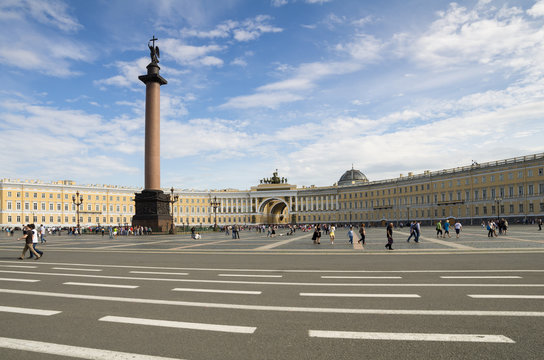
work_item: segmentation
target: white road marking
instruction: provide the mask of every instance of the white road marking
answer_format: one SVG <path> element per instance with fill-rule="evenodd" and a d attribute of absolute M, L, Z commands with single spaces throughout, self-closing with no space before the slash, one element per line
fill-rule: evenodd
<path fill-rule="evenodd" d="M 17 268 L 37 268 L 37 266 L 25 265 L 0 265 L 0 267 L 4 267 Z"/>
<path fill-rule="evenodd" d="M 472 298 L 483 299 L 544 299 L 544 295 L 489 295 L 485 294 L 487 295 L 467 295 Z"/>
<path fill-rule="evenodd" d="M 267 285 L 302 286 L 326 286 L 349 287 L 544 287 L 544 284 L 494 284 L 468 283 L 464 284 L 458 283 L 318 283 L 289 282 L 259 281 L 223 280 L 211 280 L 171 278 L 153 278 L 139 277 L 117 276 L 96 275 L 84 274 L 58 273 L 32 272 L 4 270 L 0 270 L 0 273 L 30 274 L 36 276 L 57 276 L 112 279 L 132 280 L 153 281 L 180 282 L 205 283 L 236 284 Z"/>
<path fill-rule="evenodd" d="M 476 248 L 469 246 L 460 244 L 455 242 L 455 240 L 448 241 L 440 240 L 431 236 L 431 237 L 424 236 L 420 236 L 421 240 L 439 244 L 444 246 L 453 248 L 461 250 L 476 250 Z M 402 235 L 408 236 L 410 234 L 400 231 L 396 232 Z"/>
<path fill-rule="evenodd" d="M 280 275 L 262 275 L 244 274 L 218 274 L 218 276 L 225 277 L 250 277 L 269 278 L 281 278 L 284 276 Z"/>
<path fill-rule="evenodd" d="M 447 279 L 520 279 L 523 277 L 519 276 L 440 276 L 440 278 Z"/>
<path fill-rule="evenodd" d="M 42 342 L 25 339 L 19 339 L 0 337 L 0 347 L 2 348 L 26 351 L 63 356 L 85 359 L 100 360 L 179 360 L 179 359 L 155 356 L 145 355 L 130 353 L 90 348 Z"/>
<path fill-rule="evenodd" d="M 133 268 L 144 269 L 171 270 L 192 271 L 237 272 L 271 272 L 294 273 L 524 273 L 543 273 L 544 269 L 477 269 L 473 270 L 461 269 L 439 270 L 339 270 L 317 269 L 310 270 L 288 269 L 279 270 L 277 269 L 251 269 L 233 268 L 229 269 L 223 268 L 190 268 L 168 267 L 141 266 L 135 265 L 114 265 L 92 264 L 68 263 L 52 263 L 40 261 L 40 264 L 45 265 L 81 266 L 96 267 L 123 268 L 135 269 Z M 0 263 L 4 263 L 19 264 L 19 262 L 4 260 L 0 260 Z"/>
<path fill-rule="evenodd" d="M 289 243 L 308 237 L 308 233 L 304 235 L 300 236 L 280 241 L 269 244 L 253 249 L 254 250 L 267 250 L 275 248 L 283 245 Z"/>
<path fill-rule="evenodd" d="M 95 287 L 115 288 L 119 288 L 134 289 L 139 287 L 140 286 L 130 285 L 119 285 L 111 284 L 91 283 L 71 282 L 65 282 L 64 285 L 84 286 Z"/>
<path fill-rule="evenodd" d="M 55 315 L 61 313 L 61 311 L 45 310 L 29 308 L 15 307 L 4 306 L 0 306 L 0 312 L 5 312 L 32 315 L 48 316 Z"/>
<path fill-rule="evenodd" d="M 326 279 L 402 279 L 402 277 L 398 276 L 321 276 L 321 278 Z"/>
<path fill-rule="evenodd" d="M 149 274 L 166 275 L 188 275 L 188 273 L 182 273 L 164 272 L 159 272 L 141 271 L 130 271 L 130 273 L 139 274 Z"/>
<path fill-rule="evenodd" d="M 101 269 L 93 269 L 75 268 L 70 268 L 58 267 L 54 267 L 51 269 L 58 270 L 76 271 L 84 271 L 99 272 L 103 270 Z"/>
<path fill-rule="evenodd" d="M 474 342 L 497 343 L 516 343 L 513 340 L 502 335 L 461 334 L 444 334 L 422 333 L 405 333 L 371 332 L 328 331 L 317 330 L 309 330 L 309 336 L 312 337 L 325 338 L 348 339 L 384 340 L 415 341 L 429 341 L 452 342 Z"/>
<path fill-rule="evenodd" d="M 175 288 L 171 290 L 173 291 L 192 292 L 218 293 L 231 294 L 240 294 L 255 295 L 259 295 L 263 293 L 260 291 L 252 291 L 230 290 L 224 290 L 208 289 L 186 288 Z"/>
<path fill-rule="evenodd" d="M 288 312 L 323 313 L 362 314 L 395 315 L 429 315 L 452 316 L 481 316 L 544 317 L 544 312 L 532 311 L 491 311 L 469 310 L 426 310 L 404 309 L 376 309 L 324 308 L 302 307 L 274 306 L 219 303 L 197 302 L 154 299 L 119 297 L 104 296 L 64 293 L 34 291 L 7 289 L 0 289 L 0 293 L 19 294 L 27 295 L 88 300 L 108 301 L 130 303 L 194 307 L 245 310 Z"/>
<path fill-rule="evenodd" d="M 142 325 L 165 327 L 185 329 L 198 330 L 212 331 L 234 333 L 239 333 L 250 334 L 255 333 L 256 327 L 237 326 L 213 324 L 173 321 L 149 319 L 136 318 L 112 316 L 106 316 L 99 319 L 101 321 L 120 323 Z"/>
<path fill-rule="evenodd" d="M 368 293 L 364 294 L 360 293 L 299 293 L 300 296 L 315 297 L 353 297 L 376 298 L 420 298 L 420 295 L 414 294 L 372 294 Z"/>
<path fill-rule="evenodd" d="M 0 281 L 5 281 L 22 282 L 30 282 L 35 283 L 33 282 L 38 282 L 41 280 L 25 279 L 7 278 L 0 278 Z"/>

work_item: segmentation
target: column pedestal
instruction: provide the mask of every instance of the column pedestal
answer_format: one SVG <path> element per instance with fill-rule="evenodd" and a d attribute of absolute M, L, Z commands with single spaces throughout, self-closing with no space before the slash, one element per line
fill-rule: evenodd
<path fill-rule="evenodd" d="M 135 215 L 133 218 L 133 224 L 136 226 L 152 227 L 154 233 L 167 233 L 172 229 L 173 219 L 170 213 L 170 195 L 166 194 L 161 190 L 144 190 L 140 193 L 135 193 Z"/>

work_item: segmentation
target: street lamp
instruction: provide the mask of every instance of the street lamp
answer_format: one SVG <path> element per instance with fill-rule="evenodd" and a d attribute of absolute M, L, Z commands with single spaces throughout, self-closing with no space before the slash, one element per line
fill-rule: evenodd
<path fill-rule="evenodd" d="M 83 203 L 83 196 L 79 194 L 79 191 L 76 191 L 76 195 L 73 195 L 72 198 L 73 203 L 76 207 L 77 225 L 78 233 L 81 234 L 80 227 L 80 223 L 79 208 Z"/>
<path fill-rule="evenodd" d="M 497 206 L 497 221 L 499 221 L 500 217 L 500 201 L 501 203 L 503 199 L 501 197 L 497 197 L 493 200 L 496 202 Z"/>
<path fill-rule="evenodd" d="M 172 223 L 171 225 L 170 234 L 174 234 L 175 233 L 174 222 L 174 204 L 178 201 L 179 197 L 178 195 L 174 195 L 174 190 L 173 186 L 170 190 L 171 194 L 169 202 L 170 202 L 171 206 Z"/>
<path fill-rule="evenodd" d="M 210 200 L 210 205 L 213 207 L 214 211 L 214 231 L 217 231 L 217 209 L 220 205 L 220 202 L 218 201 L 216 196 L 214 196 L 213 200 Z"/>

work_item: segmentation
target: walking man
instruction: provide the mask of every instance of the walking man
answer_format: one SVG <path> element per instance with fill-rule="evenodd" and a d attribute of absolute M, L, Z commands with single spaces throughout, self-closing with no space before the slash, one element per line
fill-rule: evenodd
<path fill-rule="evenodd" d="M 392 246 L 393 242 L 393 223 L 389 223 L 386 230 L 387 242 L 387 243 L 385 246 L 386 249 L 393 250 Z"/>
<path fill-rule="evenodd" d="M 32 234 L 32 246 L 36 253 L 38 253 L 40 258 L 43 254 L 44 253 L 36 248 L 36 247 L 38 243 L 38 232 L 35 228 L 35 226 L 34 224 L 30 224 L 29 226 L 31 230 Z M 33 253 L 30 253 L 30 254 L 29 258 L 33 258 Z"/>
<path fill-rule="evenodd" d="M 23 228 L 23 236 L 18 239 L 19 240 L 25 240 L 25 246 L 22 252 L 22 255 L 17 259 L 22 260 L 24 260 L 26 252 L 28 249 L 36 258 L 37 261 L 40 257 L 36 251 L 34 249 L 32 245 L 32 232 L 29 226 L 28 225 L 24 227 Z"/>
<path fill-rule="evenodd" d="M 459 238 L 461 229 L 462 229 L 462 226 L 458 219 L 457 221 L 454 225 L 455 230 L 456 234 L 456 238 Z"/>

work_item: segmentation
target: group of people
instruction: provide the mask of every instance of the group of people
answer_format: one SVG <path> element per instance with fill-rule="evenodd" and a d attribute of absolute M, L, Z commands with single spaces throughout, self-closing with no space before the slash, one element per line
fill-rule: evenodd
<path fill-rule="evenodd" d="M 499 235 L 506 234 L 508 230 L 508 221 L 503 218 L 497 221 L 493 220 L 489 220 L 487 223 L 483 222 L 482 223 L 482 227 L 486 229 L 488 232 L 488 237 L 496 237 Z"/>
<path fill-rule="evenodd" d="M 35 258 L 35 261 L 39 259 L 43 256 L 43 252 L 36 248 L 38 241 L 38 237 L 39 233 L 34 224 L 29 224 L 23 227 L 23 236 L 17 240 L 25 240 L 25 244 L 21 256 L 17 259 L 24 260 L 27 251 L 30 251 L 30 255 L 29 258 Z M 43 237 L 42 242 L 43 244 Z"/>
<path fill-rule="evenodd" d="M 439 220 L 436 225 L 436 237 L 439 238 L 441 237 L 445 239 L 446 235 L 450 238 L 451 238 L 450 231 L 449 233 L 450 227 L 450 222 L 448 221 L 444 221 L 444 224 Z M 462 224 L 458 221 L 455 222 L 454 227 L 456 234 L 456 238 L 460 238 L 460 233 L 462 228 Z"/>

